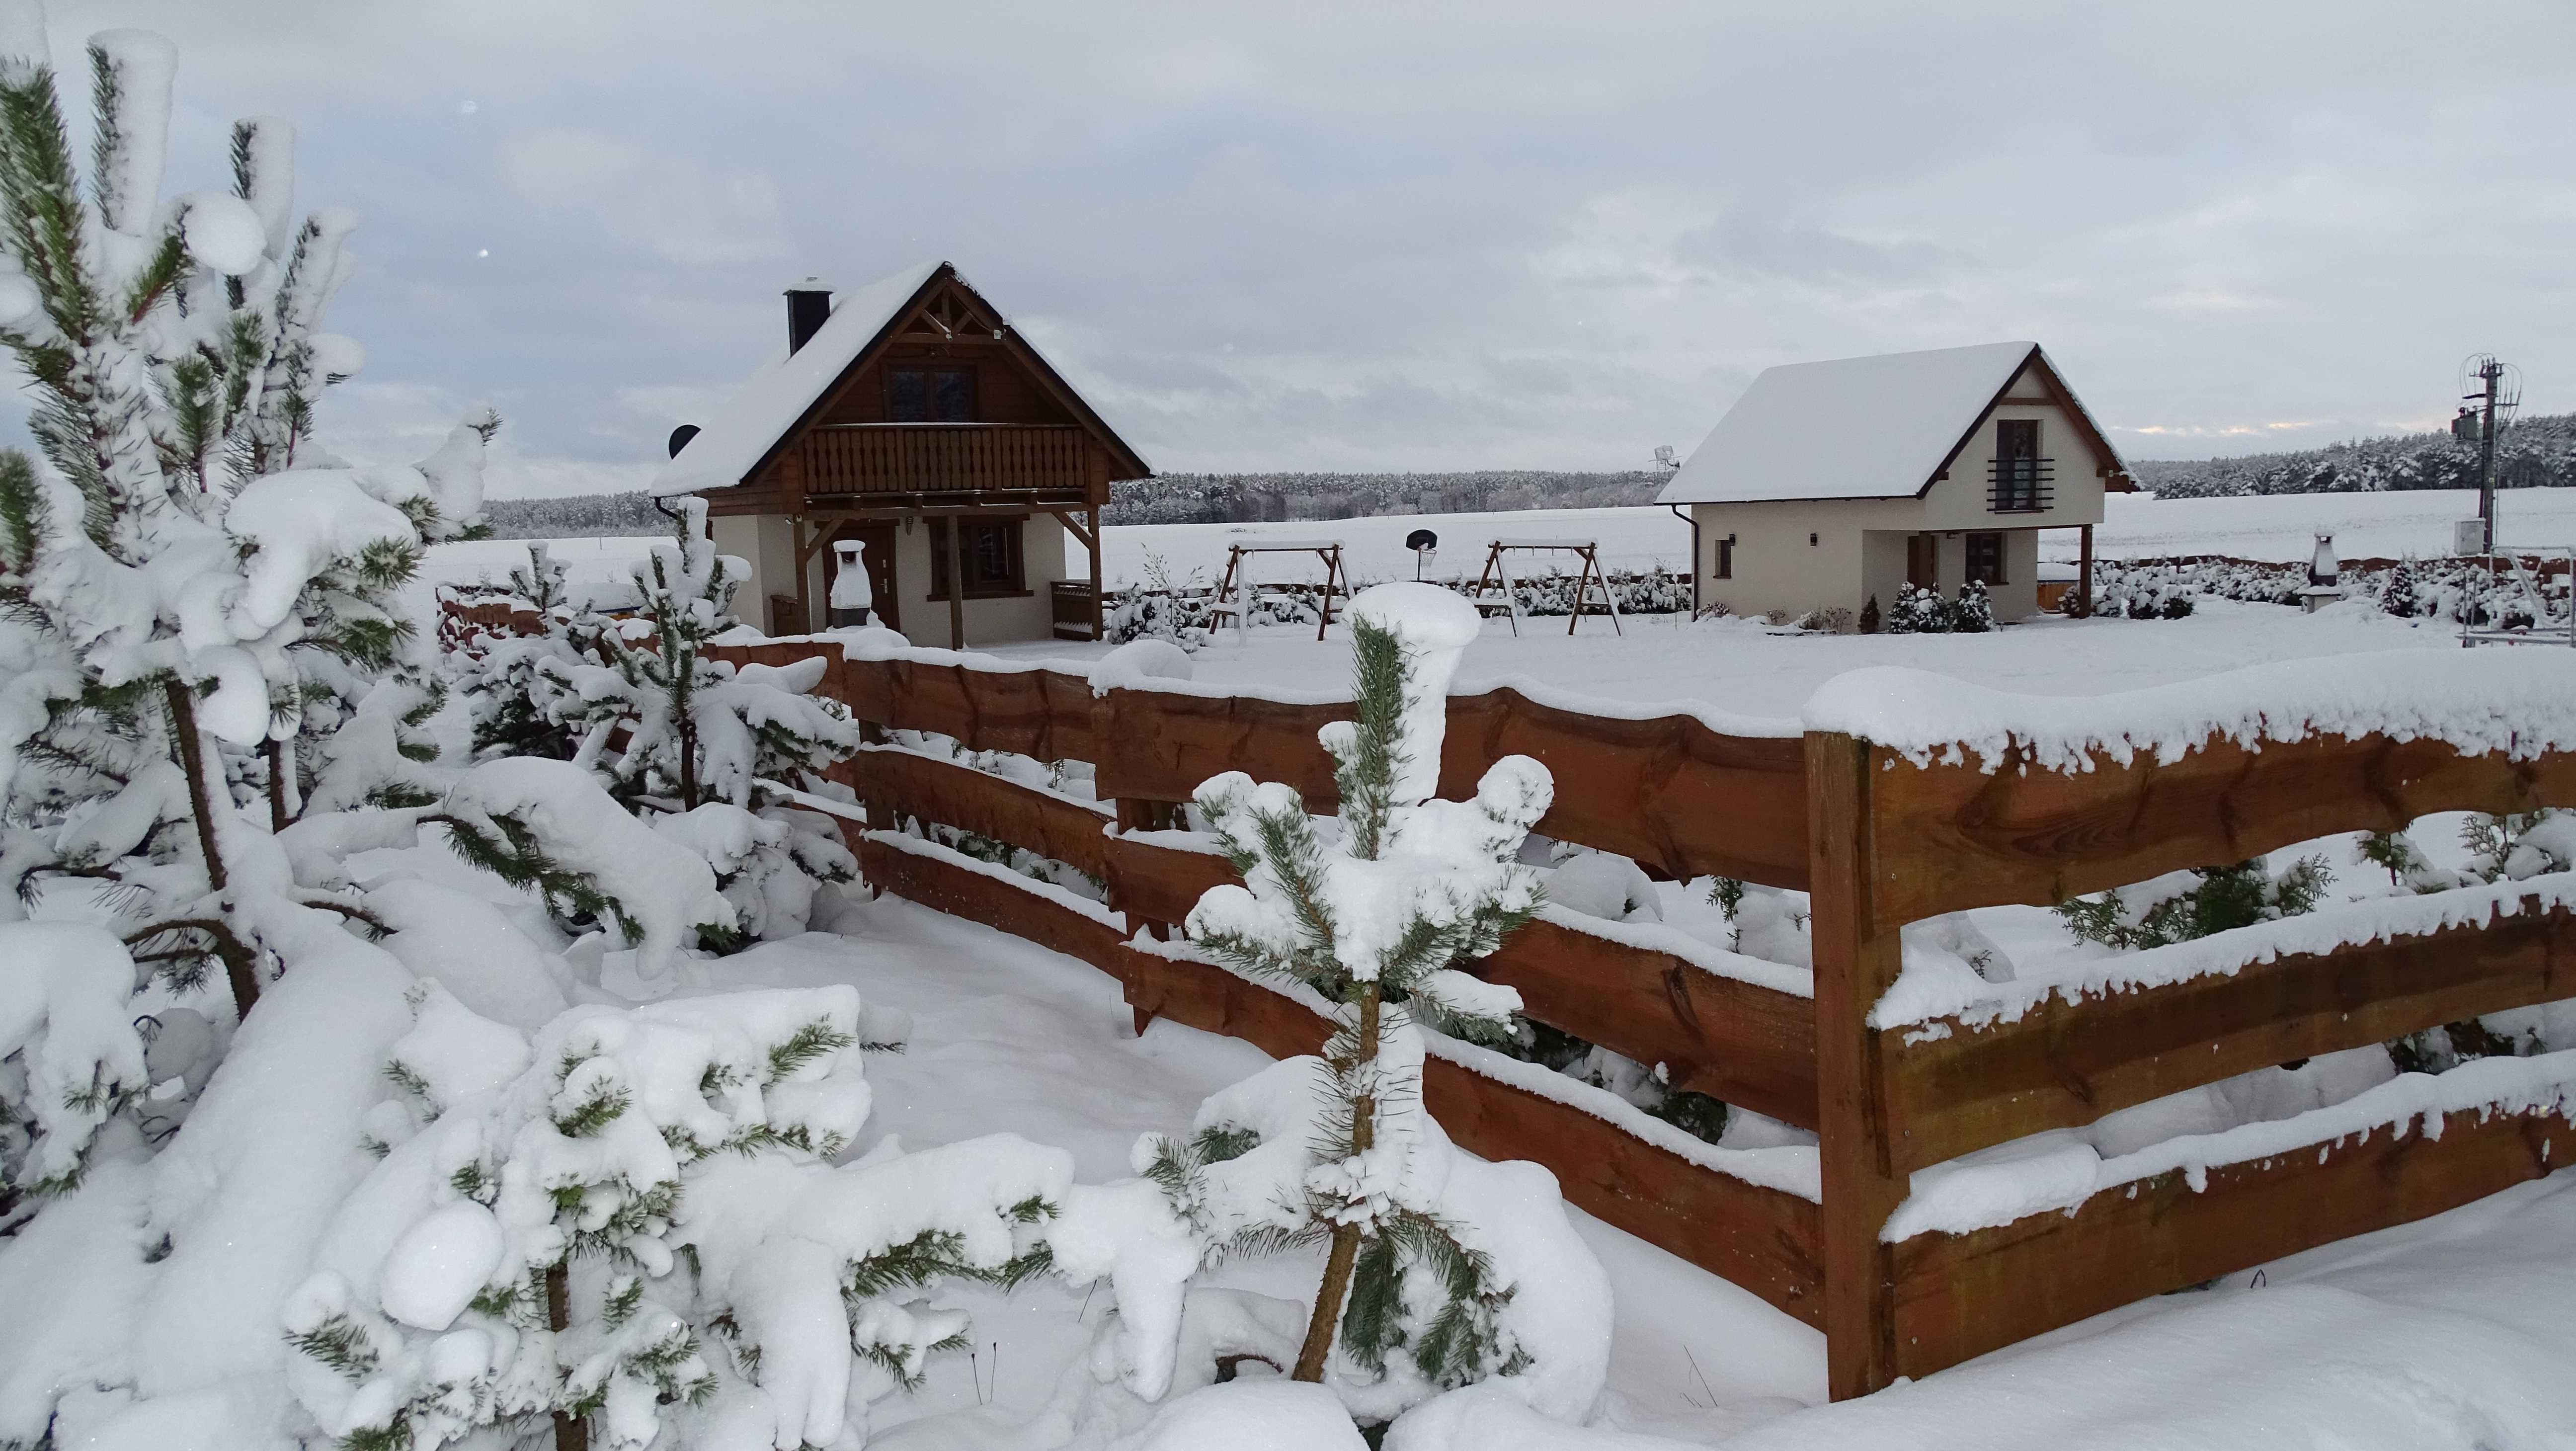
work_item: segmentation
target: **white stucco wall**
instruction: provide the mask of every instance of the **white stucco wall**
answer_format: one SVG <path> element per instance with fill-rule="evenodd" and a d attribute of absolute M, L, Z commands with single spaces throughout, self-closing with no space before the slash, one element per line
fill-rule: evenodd
<path fill-rule="evenodd" d="M 1065 578 L 1065 529 L 1052 514 L 1031 515 L 1023 525 L 1023 566 L 1029 589 L 1025 595 L 964 600 L 965 648 L 1052 638 L 1051 582 Z M 952 638 L 950 610 L 945 597 L 931 597 L 931 531 L 916 519 L 897 529 L 896 578 L 903 632 L 914 644 L 940 648 L 960 648 L 962 643 Z"/>
<path fill-rule="evenodd" d="M 710 519 L 710 536 L 718 552 L 743 559 L 750 567 L 750 577 L 735 594 L 734 614 L 766 632 L 776 628 L 769 616 L 768 597 L 772 594 L 794 594 L 794 536 L 790 520 L 780 515 L 727 515 Z"/>
<path fill-rule="evenodd" d="M 1066 532 L 1056 516 L 1041 513 L 1029 517 L 1023 524 L 1023 561 L 1028 594 L 963 601 L 969 647 L 1051 638 L 1052 630 L 1051 582 L 1066 578 Z M 798 633 L 810 627 L 801 622 L 770 619 L 768 596 L 795 594 L 793 521 L 782 515 L 738 515 L 713 518 L 710 531 L 718 552 L 743 558 L 751 567 L 750 577 L 735 597 L 736 614 L 767 632 Z M 931 570 L 928 530 L 918 518 L 896 526 L 895 566 L 900 618 L 904 632 L 917 644 L 955 649 L 946 599 L 929 597 Z M 807 590 L 819 625 L 825 597 L 823 551 L 817 550 L 807 564 Z"/>

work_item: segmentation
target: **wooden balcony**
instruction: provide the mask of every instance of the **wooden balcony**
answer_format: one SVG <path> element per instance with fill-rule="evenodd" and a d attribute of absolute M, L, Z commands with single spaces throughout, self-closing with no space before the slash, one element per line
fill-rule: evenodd
<path fill-rule="evenodd" d="M 1071 424 L 829 424 L 810 429 L 797 445 L 807 495 L 951 495 L 1040 494 L 1080 504 L 1089 495 L 1083 430 Z"/>

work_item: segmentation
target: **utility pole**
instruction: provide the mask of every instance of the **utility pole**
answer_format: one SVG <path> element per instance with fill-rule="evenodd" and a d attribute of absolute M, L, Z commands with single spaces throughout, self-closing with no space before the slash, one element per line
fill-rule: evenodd
<path fill-rule="evenodd" d="M 2483 420 L 2479 460 L 2480 515 L 2484 548 L 2491 554 L 2495 547 L 2495 504 L 2494 461 L 2497 433 L 2496 417 L 2499 383 L 2505 365 L 2491 357 L 2482 361 L 2476 374 L 2483 384 L 2481 393 L 2466 395 L 2469 400 L 2483 400 Z"/>

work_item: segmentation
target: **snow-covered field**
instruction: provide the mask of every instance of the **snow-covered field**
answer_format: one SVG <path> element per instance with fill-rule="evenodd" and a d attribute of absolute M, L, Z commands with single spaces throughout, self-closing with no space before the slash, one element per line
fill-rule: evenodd
<path fill-rule="evenodd" d="M 2458 647 L 2455 627 L 2396 620 L 2357 600 L 2309 616 L 2285 607 L 2206 600 L 2185 620 L 2129 621 L 2047 618 L 1987 634 L 1831 636 L 1777 633 L 1752 620 L 1688 622 L 1676 617 L 1630 619 L 1615 637 L 1604 620 L 1588 616 L 1570 637 L 1563 617 L 1526 622 L 1516 638 L 1505 619 L 1491 619 L 1466 655 L 1458 689 L 1469 690 L 1511 679 L 1535 680 L 1553 691 L 1636 707 L 1657 705 L 1771 719 L 1787 732 L 1806 698 L 1835 675 L 1873 665 L 1907 665 L 2010 691 L 2044 695 L 2088 695 L 2164 684 L 2275 661 L 2393 650 Z M 1223 631 L 1193 657 L 1194 680 L 1206 684 L 1331 690 L 1341 685 L 1350 649 L 1338 625 L 1318 644 L 1310 627 Z M 1107 652 L 1103 644 L 1042 642 L 989 650 L 1004 657 L 1087 661 Z"/>
<path fill-rule="evenodd" d="M 1591 540 L 1600 543 L 1603 562 L 1614 569 L 1682 568 L 1688 561 L 1689 526 L 1663 507 L 1641 507 L 1382 517 L 1283 523 L 1113 526 L 1108 532 L 1103 574 L 1114 585 L 1138 583 L 1156 560 L 1179 585 L 1196 571 L 1211 585 L 1222 572 L 1229 543 L 1340 540 L 1351 576 L 1363 582 L 1412 577 L 1417 560 L 1402 543 L 1416 528 L 1433 530 L 1441 544 L 1427 566 L 1430 577 L 1476 574 L 1493 539 Z M 2096 536 L 2096 552 L 2107 558 L 2208 553 L 2287 562 L 2311 557 L 2314 532 L 2331 531 L 2344 558 L 2441 555 L 2449 551 L 2453 521 L 2476 515 L 2476 495 L 2463 490 L 2172 500 L 2112 494 Z M 2502 494 L 2500 538 L 2519 544 L 2576 544 L 2576 489 L 2523 489 Z M 432 550 L 424 577 L 436 581 L 498 580 L 525 555 L 522 540 L 442 545 Z M 574 578 L 618 579 L 651 546 L 651 539 L 608 537 L 554 541 L 554 553 L 569 564 Z M 1312 577 L 1320 567 L 1310 557 L 1272 556 L 1261 562 L 1267 578 L 1290 580 Z M 2045 531 L 2043 557 L 2072 561 L 2078 549 L 2074 531 Z M 1068 543 L 1073 572 L 1083 568 L 1081 547 Z M 1515 562 L 1521 573 L 1543 572 L 1546 564 Z"/>

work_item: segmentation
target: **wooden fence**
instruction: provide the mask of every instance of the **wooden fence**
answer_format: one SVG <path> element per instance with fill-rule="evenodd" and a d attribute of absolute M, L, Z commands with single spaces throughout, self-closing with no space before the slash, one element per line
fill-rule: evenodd
<path fill-rule="evenodd" d="M 1857 1396 L 2116 1306 L 2329 1241 L 2439 1212 L 2568 1163 L 2576 1138 L 2556 1099 L 2465 1107 L 2419 1133 L 2331 1134 L 2290 1153 L 2111 1185 L 2074 1204 L 1977 1231 L 1882 1239 L 1917 1169 L 2250 1070 L 2576 993 L 2576 922 L 2560 909 L 2273 960 L 2085 1001 L 2047 1000 L 2016 1018 L 1872 1028 L 1868 1014 L 1897 977 L 1904 924 L 1978 906 L 2055 901 L 2183 868 L 2238 860 L 2336 831 L 2395 829 L 2428 812 L 2576 806 L 2576 755 L 2467 755 L 2434 741 L 2328 737 L 2252 750 L 2215 738 L 2170 764 L 2096 757 L 2081 771 L 1919 761 L 1850 735 L 1730 737 L 1689 716 L 1635 720 L 1583 715 L 1503 689 L 1452 698 L 1441 791 L 1461 796 L 1497 756 L 1531 754 L 1557 779 L 1544 834 L 1627 856 L 1668 878 L 1718 874 L 1811 893 L 1814 978 L 1663 933 L 1552 911 L 1474 970 L 1520 989 L 1529 1017 L 1666 1070 L 1671 1082 L 1820 1133 L 1818 1150 L 1714 1150 L 1576 1081 L 1462 1045 L 1437 1044 L 1425 1078 L 1429 1108 L 1473 1152 L 1542 1162 L 1583 1209 L 1729 1279 L 1826 1332 L 1833 1395 Z M 1162 829 L 1203 778 L 1231 768 L 1294 784 L 1319 811 L 1332 800 L 1331 773 L 1314 731 L 1350 708 L 1170 689 L 1093 689 L 1085 676 L 921 649 L 892 659 L 842 660 L 832 643 L 779 640 L 721 650 L 737 662 L 832 657 L 822 686 L 872 727 L 941 733 L 972 749 L 1093 763 L 1099 802 L 1036 788 L 893 745 L 865 749 L 846 771 L 876 824 L 908 817 L 960 828 L 1068 863 L 1108 884 L 1105 906 L 890 830 L 855 834 L 870 884 L 1078 957 L 1118 979 L 1141 1027 L 1156 1016 L 1247 1039 L 1276 1056 L 1315 1051 L 1328 1027 L 1306 1003 L 1157 942 L 1228 869 L 1198 838 Z"/>

